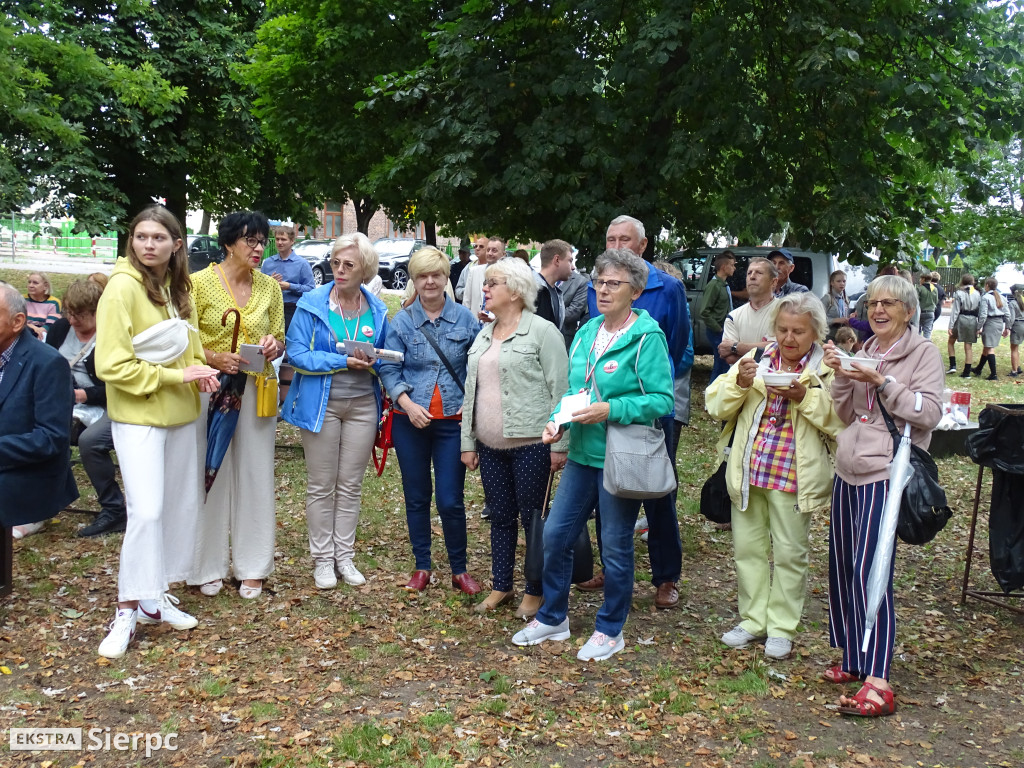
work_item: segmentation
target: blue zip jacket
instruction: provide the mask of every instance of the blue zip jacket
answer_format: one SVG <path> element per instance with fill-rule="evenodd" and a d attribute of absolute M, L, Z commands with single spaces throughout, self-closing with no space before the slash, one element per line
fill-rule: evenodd
<path fill-rule="evenodd" d="M 306 293 L 298 300 L 296 312 L 287 332 L 286 347 L 290 365 L 295 369 L 295 375 L 282 408 L 282 418 L 297 427 L 318 433 L 323 425 L 333 374 L 347 368 L 347 356 L 336 352 L 337 339 L 329 324 L 329 295 L 335 283 L 331 282 Z M 380 348 L 384 346 L 388 333 L 387 306 L 362 285 L 360 289 L 371 311 L 374 327 L 374 346 Z M 379 386 L 373 386 L 379 419 L 382 407 L 382 394 Z M 377 360 L 371 370 L 379 376 L 381 361 Z"/>
<path fill-rule="evenodd" d="M 382 382 L 396 404 L 400 394 L 407 393 L 417 405 L 429 409 L 435 386 L 440 390 L 444 417 L 455 415 L 463 405 L 463 390 L 458 386 L 466 381 L 468 351 L 482 326 L 468 309 L 448 298 L 435 325 L 429 320 L 418 298 L 408 307 L 395 314 L 386 348 L 404 353 L 405 359 L 403 363 L 382 362 L 380 372 Z M 431 333 L 458 376 L 456 383 L 425 338 L 423 333 Z"/>

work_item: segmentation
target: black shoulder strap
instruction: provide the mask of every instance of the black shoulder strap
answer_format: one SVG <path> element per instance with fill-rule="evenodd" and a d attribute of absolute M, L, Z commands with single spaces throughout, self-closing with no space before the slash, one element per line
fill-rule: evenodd
<path fill-rule="evenodd" d="M 901 439 L 901 436 L 897 428 L 893 419 L 883 404 L 880 396 L 876 394 L 876 401 L 882 414 L 888 429 L 893 438 L 894 444 L 894 453 Z"/>
<path fill-rule="evenodd" d="M 429 333 L 422 327 L 419 328 L 420 332 L 431 346 L 450 375 L 456 384 L 463 393 L 465 392 L 464 386 L 460 380 L 449 360 L 442 352 L 437 342 L 433 337 L 431 333 Z"/>

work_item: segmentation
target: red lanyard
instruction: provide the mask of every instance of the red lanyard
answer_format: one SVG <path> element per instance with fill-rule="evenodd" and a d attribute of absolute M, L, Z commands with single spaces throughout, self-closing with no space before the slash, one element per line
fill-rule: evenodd
<path fill-rule="evenodd" d="M 877 370 L 881 373 L 882 369 L 885 364 L 885 359 L 889 353 L 891 353 L 895 347 L 899 345 L 909 332 L 909 328 L 886 352 L 880 355 L 880 362 Z M 865 382 L 867 409 L 869 412 L 873 409 L 876 393 L 876 388 L 870 386 Z"/>

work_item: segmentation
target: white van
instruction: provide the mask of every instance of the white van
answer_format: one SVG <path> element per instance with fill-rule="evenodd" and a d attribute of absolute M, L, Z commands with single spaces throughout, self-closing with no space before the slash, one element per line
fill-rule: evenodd
<path fill-rule="evenodd" d="M 774 247 L 738 247 L 727 248 L 702 248 L 689 251 L 681 251 L 671 255 L 667 260 L 682 271 L 690 308 L 695 354 L 712 354 L 707 341 L 704 324 L 694 311 L 699 305 L 707 282 L 714 276 L 712 264 L 715 256 L 728 249 L 737 256 L 736 271 L 728 282 L 733 291 L 745 291 L 745 278 L 747 266 L 751 258 L 758 256 L 767 258 L 769 253 L 778 249 Z M 827 292 L 829 275 L 836 269 L 836 259 L 831 255 L 786 247 L 794 257 L 795 268 L 790 277 L 791 281 L 804 285 L 819 298 Z M 744 302 L 736 301 L 737 306 Z"/>

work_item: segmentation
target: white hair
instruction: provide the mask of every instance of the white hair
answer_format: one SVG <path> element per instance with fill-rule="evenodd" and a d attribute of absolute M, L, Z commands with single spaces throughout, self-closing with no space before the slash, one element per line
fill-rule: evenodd
<path fill-rule="evenodd" d="M 623 214 L 613 219 L 610 223 L 608 228 L 626 223 L 632 224 L 636 233 L 638 242 L 644 240 L 645 236 L 645 228 L 642 222 L 631 216 Z"/>

